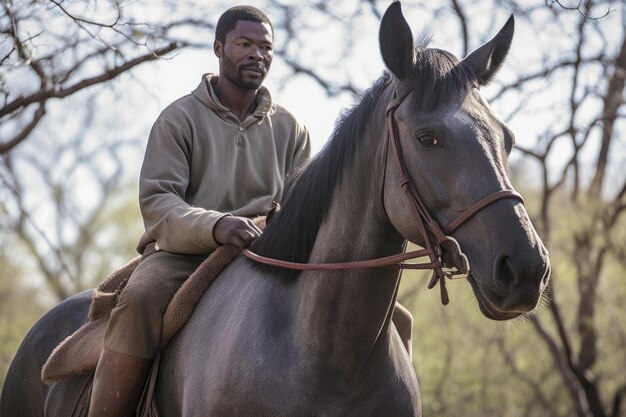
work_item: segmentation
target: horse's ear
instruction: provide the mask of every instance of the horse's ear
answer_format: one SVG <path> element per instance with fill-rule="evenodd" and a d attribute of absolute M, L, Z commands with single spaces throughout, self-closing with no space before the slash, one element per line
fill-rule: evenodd
<path fill-rule="evenodd" d="M 400 80 L 406 79 L 412 71 L 415 64 L 415 53 L 413 36 L 410 28 L 402 13 L 400 1 L 395 1 L 389 6 L 384 15 L 381 22 L 379 34 L 379 40 L 380 48 L 383 60 L 388 69 Z"/>
<path fill-rule="evenodd" d="M 473 71 L 480 86 L 485 85 L 491 81 L 501 66 L 509 50 L 512 40 L 514 32 L 514 18 L 512 14 L 501 30 L 496 34 L 494 38 L 473 52 L 463 60 Z"/>

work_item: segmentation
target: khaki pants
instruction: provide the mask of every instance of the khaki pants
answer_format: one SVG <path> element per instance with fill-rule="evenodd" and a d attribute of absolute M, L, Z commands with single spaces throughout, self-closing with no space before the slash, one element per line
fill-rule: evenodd
<path fill-rule="evenodd" d="M 108 349 L 118 353 L 145 359 L 152 359 L 156 354 L 159 347 L 163 316 L 171 299 L 183 283 L 206 258 L 209 254 L 197 255 L 186 255 L 154 250 L 154 244 L 150 244 L 145 249 L 139 264 L 130 277 L 126 286 L 120 295 L 116 306 L 113 310 L 105 333 L 104 346 Z"/>

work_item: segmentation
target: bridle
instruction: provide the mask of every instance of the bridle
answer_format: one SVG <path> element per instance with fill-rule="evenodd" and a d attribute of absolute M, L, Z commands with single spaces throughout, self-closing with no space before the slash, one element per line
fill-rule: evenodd
<path fill-rule="evenodd" d="M 383 175 L 386 175 L 389 149 L 391 146 L 401 173 L 400 185 L 405 191 L 424 242 L 424 249 L 409 252 L 376 259 L 331 263 L 308 263 L 294 262 L 265 257 L 244 249 L 243 254 L 254 261 L 268 265 L 297 270 L 340 270 L 369 268 L 392 267 L 400 269 L 433 269 L 433 274 L 428 286 L 429 290 L 439 283 L 440 287 L 441 300 L 444 305 L 449 302 L 445 279 L 466 279 L 470 272 L 470 266 L 467 256 L 463 253 L 457 240 L 449 235 L 481 210 L 495 202 L 504 199 L 515 199 L 523 204 L 524 200 L 520 194 L 513 190 L 500 190 L 476 202 L 443 228 L 430 214 L 415 186 L 408 172 L 402 151 L 395 115 L 397 109 L 408 95 L 394 96 L 387 106 L 386 113 L 387 132 L 383 162 Z M 427 256 L 430 262 L 418 263 L 407 263 L 406 260 L 422 258 Z M 448 265 L 442 258 L 445 251 L 450 253 L 453 265 Z M 384 196 L 385 178 L 383 178 L 381 190 L 381 199 L 384 208 Z"/>
<path fill-rule="evenodd" d="M 442 303 L 446 305 L 449 301 L 447 292 L 445 278 L 454 279 L 467 278 L 470 272 L 470 266 L 467 256 L 463 253 L 457 240 L 449 235 L 484 208 L 499 200 L 512 198 L 524 203 L 522 196 L 514 190 L 500 190 L 476 202 L 443 228 L 430 214 L 418 192 L 408 172 L 402 150 L 398 128 L 395 118 L 395 112 L 408 94 L 398 97 L 394 92 L 394 96 L 388 105 L 386 112 L 387 129 L 386 142 L 386 153 L 392 147 L 401 172 L 400 185 L 405 191 L 414 215 L 418 220 L 418 227 L 423 239 L 426 253 L 433 266 L 433 274 L 427 288 L 432 289 L 439 281 Z M 449 251 L 454 264 L 450 266 L 445 264 L 442 258 L 444 251 Z M 380 198 L 384 201 L 384 180 Z M 433 236 L 434 245 L 429 237 L 428 231 Z M 387 155 L 385 155 L 385 167 L 384 171 L 386 174 Z"/>

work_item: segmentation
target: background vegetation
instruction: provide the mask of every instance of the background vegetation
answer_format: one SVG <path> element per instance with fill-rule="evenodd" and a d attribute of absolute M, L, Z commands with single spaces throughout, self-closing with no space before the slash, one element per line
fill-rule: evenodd
<path fill-rule="evenodd" d="M 425 290 L 426 277 L 405 273 L 400 299 L 415 315 L 414 362 L 421 385 L 425 416 L 543 416 L 616 417 L 624 414 L 626 387 L 626 155 L 624 84 L 626 76 L 626 2 L 605 0 L 569 1 L 466 0 L 406 1 L 402 5 L 416 33 L 430 25 L 434 45 L 464 56 L 494 34 L 511 12 L 516 16 L 516 38 L 500 78 L 484 92 L 495 109 L 518 135 L 510 163 L 514 184 L 524 194 L 534 223 L 551 253 L 554 272 L 550 292 L 535 315 L 509 323 L 493 323 L 481 316 L 467 283 L 451 283 L 451 305 L 442 307 L 437 294 Z M 0 385 L 19 342 L 37 318 L 59 300 L 93 285 L 132 256 L 142 228 L 136 201 L 136 177 L 149 127 L 165 104 L 192 89 L 201 73 L 210 70 L 213 23 L 230 2 L 160 1 L 1 0 L 0 55 Z M 338 108 L 352 101 L 382 70 L 376 39 L 379 18 L 389 2 L 380 0 L 355 0 L 342 2 L 262 0 L 250 2 L 267 11 L 276 26 L 276 60 L 268 83 L 275 97 L 294 111 L 310 128 L 319 147 L 327 137 Z"/>

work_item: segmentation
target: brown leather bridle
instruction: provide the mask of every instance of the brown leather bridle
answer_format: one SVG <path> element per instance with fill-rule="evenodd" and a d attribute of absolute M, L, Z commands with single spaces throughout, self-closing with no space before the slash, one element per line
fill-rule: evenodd
<path fill-rule="evenodd" d="M 265 257 L 244 249 L 243 254 L 250 259 L 268 265 L 297 270 L 340 270 L 369 268 L 392 267 L 400 269 L 433 269 L 433 274 L 428 286 L 431 290 L 439 281 L 441 300 L 444 305 L 449 302 L 445 279 L 453 279 L 466 278 L 470 272 L 470 265 L 466 255 L 462 252 L 459 243 L 449 235 L 484 208 L 499 200 L 513 198 L 524 204 L 522 196 L 514 190 L 500 190 L 476 202 L 446 226 L 442 228 L 438 222 L 432 217 L 417 190 L 409 174 L 403 156 L 397 124 L 395 120 L 395 112 L 408 94 L 399 97 L 395 95 L 388 105 L 386 112 L 387 129 L 383 167 L 383 176 L 386 173 L 389 147 L 391 146 L 401 173 L 400 185 L 405 191 L 418 224 L 418 228 L 424 242 L 425 249 L 370 260 L 329 263 L 300 263 Z M 443 253 L 449 251 L 454 265 L 448 265 L 442 260 Z M 431 262 L 419 263 L 407 263 L 406 260 L 422 258 L 428 256 Z M 381 198 L 384 208 L 384 189 L 385 179 L 383 178 L 381 190 Z"/>

